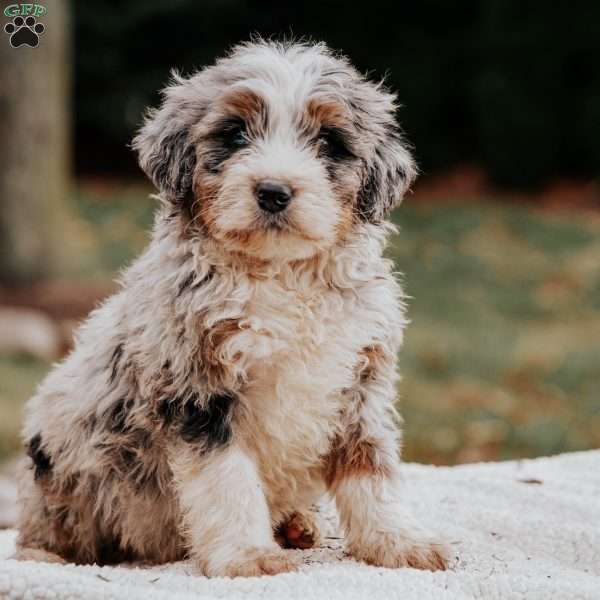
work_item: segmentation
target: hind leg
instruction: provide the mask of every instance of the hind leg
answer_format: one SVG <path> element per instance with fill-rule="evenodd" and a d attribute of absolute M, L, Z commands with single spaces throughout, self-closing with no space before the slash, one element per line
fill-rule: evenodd
<path fill-rule="evenodd" d="M 64 562 L 70 560 L 74 557 L 74 550 L 73 540 L 64 526 L 66 510 L 56 503 L 49 503 L 44 491 L 46 482 L 36 481 L 30 468 L 22 467 L 19 479 L 19 493 L 20 507 L 18 523 L 19 533 L 16 542 L 17 549 L 13 558 L 20 560 L 33 560 L 45 562 Z"/>
<path fill-rule="evenodd" d="M 67 561 L 57 554 L 40 549 L 34 548 L 19 548 L 11 558 L 20 561 L 30 561 L 51 563 L 58 564 L 66 564 Z"/>

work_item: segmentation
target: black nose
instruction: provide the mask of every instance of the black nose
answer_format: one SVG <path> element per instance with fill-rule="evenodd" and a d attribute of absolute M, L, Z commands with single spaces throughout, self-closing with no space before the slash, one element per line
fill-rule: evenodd
<path fill-rule="evenodd" d="M 259 205 L 261 209 L 270 213 L 276 213 L 286 209 L 292 198 L 292 189 L 287 185 L 282 183 L 270 181 L 261 181 L 256 187 L 255 193 Z"/>

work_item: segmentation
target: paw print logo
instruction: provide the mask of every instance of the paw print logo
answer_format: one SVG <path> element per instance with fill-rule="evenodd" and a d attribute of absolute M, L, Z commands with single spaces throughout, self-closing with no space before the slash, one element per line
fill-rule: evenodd
<path fill-rule="evenodd" d="M 45 30 L 44 24 L 37 22 L 36 17 L 30 16 L 24 19 L 22 16 L 16 16 L 13 21 L 6 24 L 4 28 L 5 32 L 10 35 L 10 43 L 12 47 L 17 48 L 24 45 L 34 48 L 38 46 L 39 42 L 39 36 L 43 34 Z"/>

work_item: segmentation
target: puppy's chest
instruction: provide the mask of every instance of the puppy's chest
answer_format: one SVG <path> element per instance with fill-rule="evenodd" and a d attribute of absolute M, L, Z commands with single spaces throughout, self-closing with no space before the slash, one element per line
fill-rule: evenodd
<path fill-rule="evenodd" d="M 319 461 L 319 457 L 327 452 L 343 402 L 342 390 L 352 385 L 354 370 L 360 348 L 366 344 L 365 335 L 356 324 L 360 323 L 355 302 L 336 291 L 324 291 L 320 293 L 281 289 L 271 286 L 259 290 L 245 308 L 248 327 L 240 334 L 247 345 L 246 356 L 239 358 L 245 365 L 246 384 L 243 393 L 249 430 L 261 433 L 254 440 L 258 454 L 265 454 L 265 464 L 272 462 L 274 453 L 293 470 L 293 465 L 302 468 Z"/>
<path fill-rule="evenodd" d="M 258 286 L 245 306 L 239 324 L 238 341 L 232 340 L 233 344 L 238 346 L 238 360 L 243 363 L 248 382 L 262 388 L 276 385 L 282 388 L 294 387 L 298 393 L 318 389 L 321 394 L 346 387 L 359 351 L 368 341 L 368 333 L 364 325 L 369 316 L 360 310 L 360 303 L 355 296 L 335 290 L 286 289 L 274 282 Z"/>
<path fill-rule="evenodd" d="M 337 420 L 342 400 L 340 392 L 352 384 L 356 362 L 361 348 L 369 343 L 368 316 L 360 307 L 355 294 L 345 294 L 337 290 L 290 289 L 276 282 L 264 282 L 254 288 L 236 317 L 237 329 L 224 343 L 221 353 L 232 375 L 242 375 L 244 382 L 242 395 L 247 406 L 246 414 L 253 422 L 252 426 L 267 436 L 301 452 L 308 446 L 325 446 Z"/>

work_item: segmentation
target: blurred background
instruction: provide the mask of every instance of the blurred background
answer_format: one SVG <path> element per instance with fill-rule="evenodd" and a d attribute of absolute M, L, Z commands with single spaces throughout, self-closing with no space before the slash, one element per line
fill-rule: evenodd
<path fill-rule="evenodd" d="M 347 1 L 151 0 L 69 2 L 62 0 L 39 0 L 48 13 L 38 18 L 45 26 L 38 48 L 12 47 L 4 30 L 0 42 L 0 462 L 18 453 L 21 408 L 52 363 L 69 351 L 73 329 L 97 303 L 115 288 L 114 278 L 147 243 L 154 203 L 128 144 L 146 106 L 155 104 L 172 67 L 191 74 L 255 31 L 265 36 L 304 36 L 343 50 L 361 70 L 386 79 L 403 103 L 398 116 L 414 148 L 423 176 L 393 218 L 401 229 L 388 249 L 404 279 L 411 322 L 401 357 L 400 405 L 406 421 L 405 459 L 443 464 L 533 456 L 600 447 L 600 3 L 592 1 L 464 0 L 458 4 L 431 0 L 416 2 Z"/>

